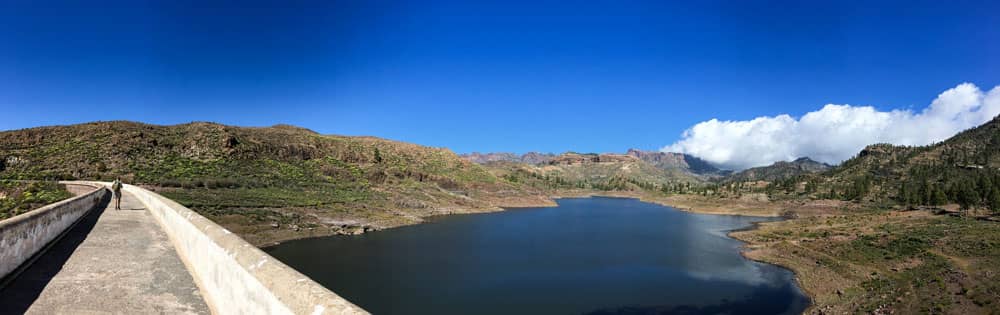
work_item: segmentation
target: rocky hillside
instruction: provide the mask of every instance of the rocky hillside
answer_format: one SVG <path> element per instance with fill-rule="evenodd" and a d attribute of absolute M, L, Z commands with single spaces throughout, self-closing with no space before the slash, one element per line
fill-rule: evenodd
<path fill-rule="evenodd" d="M 579 165 L 609 164 L 618 163 L 635 163 L 641 160 L 630 155 L 612 154 L 578 153 L 572 152 L 568 152 L 555 157 L 544 164 L 551 165 L 564 165 L 562 166 Z"/>
<path fill-rule="evenodd" d="M 627 190 L 656 189 L 664 184 L 701 183 L 705 179 L 684 169 L 676 168 L 665 169 L 657 167 L 635 156 L 626 154 L 605 154 L 568 152 L 554 157 L 547 162 L 536 165 L 512 162 L 492 163 L 484 165 L 495 174 L 512 182 L 529 183 L 534 187 L 550 189 L 562 189 Z"/>
<path fill-rule="evenodd" d="M 870 145 L 853 157 L 840 165 L 818 175 L 793 178 L 778 186 L 788 191 L 796 188 L 793 182 L 806 182 L 807 192 L 825 198 L 880 202 L 893 202 L 914 206 L 937 206 L 947 204 L 958 204 L 964 209 L 983 209 L 1000 210 L 1000 116 L 983 125 L 964 131 L 945 141 L 925 146 L 898 146 L 887 144 Z"/>
<path fill-rule="evenodd" d="M 459 156 L 476 164 L 484 164 L 496 162 L 506 162 L 523 163 L 533 165 L 539 164 L 547 162 L 555 157 L 555 154 L 547 153 L 529 152 L 522 155 L 517 155 L 513 153 L 500 152 L 496 153 L 486 153 L 472 152 L 474 153 L 463 154 Z"/>
<path fill-rule="evenodd" d="M 728 175 L 729 172 L 717 168 L 710 163 L 701 159 L 687 154 L 668 152 L 646 151 L 635 149 L 629 149 L 626 154 L 636 157 L 656 167 L 667 170 L 683 170 L 693 174 L 705 176 L 710 178 Z"/>
<path fill-rule="evenodd" d="M 818 173 L 828 170 L 833 167 L 825 163 L 817 162 L 807 157 L 803 157 L 792 161 L 780 161 L 768 166 L 751 168 L 738 172 L 726 177 L 724 180 L 728 182 L 735 181 L 775 181 L 789 178 L 800 175 L 812 173 Z"/>
<path fill-rule="evenodd" d="M 501 206 L 536 205 L 551 202 L 530 188 L 498 178 L 480 166 L 463 159 L 448 150 L 370 137 L 352 137 L 321 135 L 306 129 L 283 125 L 259 128 L 238 127 L 209 123 L 195 123 L 167 126 L 117 121 L 37 128 L 0 132 L 0 179 L 86 179 L 109 180 L 119 176 L 127 182 L 148 185 L 257 242 L 300 236 L 307 231 L 323 234 L 349 232 L 365 227 L 378 228 L 414 222 L 424 216 L 442 213 L 489 210 Z"/>
<path fill-rule="evenodd" d="M 466 159 L 475 163 L 487 165 L 489 169 L 497 170 L 504 174 L 516 169 L 520 172 L 532 172 L 553 177 L 557 176 L 571 182 L 584 182 L 583 187 L 589 187 L 593 184 L 607 181 L 612 178 L 619 178 L 627 181 L 657 184 L 682 182 L 695 183 L 728 175 L 729 171 L 720 170 L 706 161 L 689 155 L 678 153 L 670 153 L 629 149 L 626 154 L 604 153 L 600 154 L 568 152 L 559 155 L 531 152 L 520 156 L 509 153 L 474 153 L 461 155 Z"/>
<path fill-rule="evenodd" d="M 513 153 L 504 152 L 490 153 L 486 153 L 472 152 L 474 153 L 461 154 L 460 157 L 474 163 L 480 164 L 484 164 L 494 162 L 520 162 L 520 156 Z"/>

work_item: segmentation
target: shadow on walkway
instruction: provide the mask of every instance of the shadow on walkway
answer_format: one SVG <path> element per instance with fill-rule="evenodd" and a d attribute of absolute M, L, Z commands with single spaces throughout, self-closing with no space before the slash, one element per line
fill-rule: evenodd
<path fill-rule="evenodd" d="M 111 194 L 107 194 L 101 201 L 66 234 L 53 245 L 4 287 L 0 289 L 0 314 L 20 314 L 25 313 L 38 297 L 51 280 L 60 270 L 79 245 L 86 239 L 111 201 Z"/>

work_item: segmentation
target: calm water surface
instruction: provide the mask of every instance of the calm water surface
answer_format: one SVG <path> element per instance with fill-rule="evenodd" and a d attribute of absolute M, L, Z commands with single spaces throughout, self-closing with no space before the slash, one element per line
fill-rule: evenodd
<path fill-rule="evenodd" d="M 559 207 L 522 209 L 486 214 L 441 216 L 428 223 L 354 236 L 337 236 L 287 242 L 267 249 L 269 253 L 351 301 L 375 314 L 798 314 L 808 305 L 808 300 L 795 285 L 792 272 L 779 267 L 750 261 L 739 255 L 741 243 L 726 236 L 726 231 L 748 227 L 753 222 L 770 220 L 766 218 L 693 214 L 631 199 L 605 198 L 559 199 Z"/>

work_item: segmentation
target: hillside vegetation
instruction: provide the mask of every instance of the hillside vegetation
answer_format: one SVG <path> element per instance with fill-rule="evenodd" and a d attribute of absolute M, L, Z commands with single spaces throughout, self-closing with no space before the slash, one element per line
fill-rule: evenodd
<path fill-rule="evenodd" d="M 537 182 L 536 185 L 548 188 L 564 188 L 568 186 L 581 189 L 628 191 L 640 189 L 652 189 L 667 184 L 703 183 L 722 178 L 730 173 L 714 167 L 708 162 L 686 154 L 649 151 L 630 149 L 625 154 L 605 153 L 587 153 L 567 152 L 559 155 L 533 152 L 520 155 L 509 153 L 473 153 L 460 155 L 465 159 L 485 166 L 496 174 L 502 174 L 524 178 L 533 177 L 548 179 L 546 183 Z"/>
<path fill-rule="evenodd" d="M 348 233 L 418 222 L 425 216 L 443 213 L 496 210 L 498 206 L 547 204 L 551 201 L 534 191 L 498 178 L 478 165 L 462 159 L 450 151 L 371 137 L 330 136 L 291 126 L 252 128 L 203 123 L 163 126 L 118 121 L 25 129 L 0 133 L 0 179 L 83 179 L 110 180 L 118 176 L 128 183 L 146 185 L 179 202 L 200 212 L 257 243 L 316 234 Z"/>
<path fill-rule="evenodd" d="M 567 152 L 553 157 L 547 161 L 538 165 L 505 161 L 485 163 L 485 167 L 499 177 L 509 182 L 523 184 L 553 194 L 560 194 L 559 190 L 613 191 L 639 191 L 654 190 L 658 187 L 675 183 L 700 183 L 706 181 L 704 177 L 679 168 L 663 168 L 657 167 L 633 155 L 584 153 Z"/>
<path fill-rule="evenodd" d="M 790 162 L 780 161 L 768 166 L 750 168 L 733 174 L 725 178 L 725 181 L 731 182 L 736 181 L 768 181 L 770 182 L 782 180 L 806 174 L 823 172 L 832 168 L 830 165 L 815 161 L 807 157 L 803 157 Z"/>
<path fill-rule="evenodd" d="M 825 172 L 798 175 L 756 187 L 768 192 L 772 197 L 796 200 L 811 199 L 835 199 L 847 202 L 838 207 L 817 211 L 801 208 L 790 208 L 790 214 L 798 219 L 763 224 L 760 229 L 735 233 L 736 237 L 751 243 L 748 257 L 786 266 L 796 271 L 801 284 L 814 299 L 813 313 L 869 313 L 880 314 L 903 313 L 992 314 L 1000 307 L 1000 232 L 997 216 L 1000 209 L 1000 117 L 985 124 L 966 131 L 939 143 L 916 147 L 881 144 L 868 146 L 853 158 Z"/>
<path fill-rule="evenodd" d="M 697 157 L 688 154 L 652 151 L 644 151 L 636 149 L 629 149 L 626 154 L 637 158 L 653 166 L 666 170 L 671 170 L 680 171 L 702 177 L 707 179 L 716 178 L 727 176 L 730 172 L 719 169 L 710 163 Z"/>
<path fill-rule="evenodd" d="M 791 220 L 763 224 L 758 230 L 735 232 L 735 237 L 751 243 L 747 257 L 785 266 L 795 270 L 800 283 L 813 299 L 812 314 L 993 314 L 1000 306 L 1000 237 L 998 223 L 958 216 L 936 215 L 927 211 L 891 211 L 868 209 L 841 209 Z"/>
<path fill-rule="evenodd" d="M 72 195 L 64 186 L 57 183 L 48 181 L 26 182 L 20 181 L 0 180 L 0 220 L 6 219 L 71 197 Z"/>
<path fill-rule="evenodd" d="M 544 163 L 547 162 L 556 156 L 555 154 L 547 153 L 530 152 L 521 155 L 517 155 L 512 153 L 501 152 L 493 153 L 484 153 L 472 152 L 474 153 L 463 154 L 459 156 L 462 158 L 478 164 L 484 164 L 496 162 L 509 162 L 531 164 L 531 165 Z"/>
<path fill-rule="evenodd" d="M 979 214 L 1000 213 L 1000 117 L 983 125 L 960 133 L 945 141 L 925 146 L 896 146 L 888 144 L 877 144 L 868 146 L 854 157 L 825 172 L 801 175 L 775 181 L 771 185 L 770 193 L 803 197 L 836 199 L 857 201 L 877 207 L 903 206 L 908 207 L 939 207 L 949 205 L 957 205 L 959 209 Z"/>

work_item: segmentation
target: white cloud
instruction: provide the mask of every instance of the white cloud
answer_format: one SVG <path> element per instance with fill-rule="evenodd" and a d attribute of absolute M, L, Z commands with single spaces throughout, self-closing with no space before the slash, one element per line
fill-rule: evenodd
<path fill-rule="evenodd" d="M 662 148 L 663 152 L 679 152 L 693 155 L 726 168 L 737 169 L 767 165 L 777 161 L 786 161 L 801 157 L 809 157 L 819 161 L 835 164 L 853 156 L 867 145 L 875 143 L 890 143 L 902 145 L 923 145 L 947 139 L 958 132 L 985 123 L 1000 113 L 1000 85 L 987 92 L 970 83 L 963 83 L 940 94 L 929 106 L 919 113 L 908 110 L 877 111 L 874 107 L 829 104 L 817 111 L 810 112 L 797 119 L 787 115 L 757 118 L 745 121 L 722 121 L 714 119 L 698 123 L 684 132 L 681 140 Z"/>

